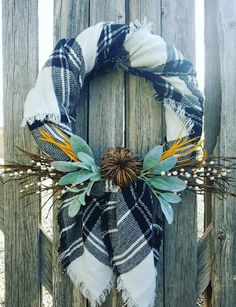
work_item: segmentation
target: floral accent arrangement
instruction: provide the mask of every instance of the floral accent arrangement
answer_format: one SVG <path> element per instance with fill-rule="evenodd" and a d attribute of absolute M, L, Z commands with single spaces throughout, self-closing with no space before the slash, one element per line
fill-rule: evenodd
<path fill-rule="evenodd" d="M 56 194 L 56 200 L 61 199 L 64 194 L 68 192 L 74 193 L 70 200 L 68 212 L 70 217 L 74 217 L 79 211 L 82 206 L 86 205 L 86 197 L 90 195 L 92 189 L 95 182 L 102 180 L 111 180 L 113 184 L 120 188 L 126 187 L 133 182 L 139 180 L 143 180 L 149 187 L 153 194 L 159 201 L 162 211 L 166 218 L 169 225 L 173 220 L 173 210 L 171 204 L 175 204 L 181 202 L 181 198 L 179 193 L 187 189 L 197 194 L 201 194 L 205 192 L 213 193 L 222 198 L 228 195 L 236 196 L 236 195 L 228 190 L 233 184 L 233 179 L 230 175 L 231 169 L 235 169 L 234 158 L 227 158 L 207 157 L 205 152 L 203 139 L 195 144 L 195 139 L 182 138 L 180 137 L 167 149 L 160 145 L 156 146 L 147 153 L 143 161 L 139 160 L 133 152 L 123 147 L 109 148 L 102 158 L 100 168 L 95 162 L 92 150 L 86 142 L 78 136 L 72 135 L 70 139 L 65 135 L 63 141 L 59 142 L 46 132 L 41 130 L 41 140 L 55 145 L 61 149 L 68 157 L 68 161 L 54 161 L 46 155 L 39 155 L 30 153 L 19 149 L 23 155 L 30 158 L 30 164 L 9 163 L 1 166 L 7 178 L 6 183 L 10 180 L 18 180 L 22 186 L 21 191 L 23 197 L 38 193 L 45 191 L 52 192 L 51 198 Z M 42 183 L 47 179 L 51 179 L 50 184 Z"/>

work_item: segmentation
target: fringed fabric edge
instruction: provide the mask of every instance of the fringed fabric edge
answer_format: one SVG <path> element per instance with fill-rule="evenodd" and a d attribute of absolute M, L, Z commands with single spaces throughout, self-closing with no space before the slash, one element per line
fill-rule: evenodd
<path fill-rule="evenodd" d="M 105 288 L 101 294 L 96 298 L 93 296 L 92 296 L 91 292 L 85 282 L 81 281 L 79 274 L 75 274 L 73 267 L 74 266 L 70 264 L 66 269 L 67 273 L 74 284 L 81 292 L 83 295 L 85 297 L 90 301 L 91 307 L 101 306 L 105 301 L 108 295 L 111 291 L 111 290 L 114 286 L 115 282 L 115 277 L 116 276 L 112 275 L 110 280 Z"/>
<path fill-rule="evenodd" d="M 127 305 L 127 307 L 142 307 L 138 305 L 133 301 L 133 300 L 130 294 L 124 285 L 122 280 L 121 277 L 118 277 L 117 280 L 117 291 L 122 293 L 121 294 L 123 303 Z M 153 297 L 150 300 L 150 301 L 147 306 L 149 307 L 153 307 L 155 302 L 156 294 L 156 292 L 155 292 Z"/>
<path fill-rule="evenodd" d="M 24 117 L 23 121 L 22 122 L 21 127 L 25 127 L 27 124 L 31 125 L 36 121 L 40 121 L 42 122 L 46 120 L 57 124 L 61 124 L 61 115 L 59 114 L 60 115 L 56 114 L 38 113 L 32 116 L 28 117 Z"/>

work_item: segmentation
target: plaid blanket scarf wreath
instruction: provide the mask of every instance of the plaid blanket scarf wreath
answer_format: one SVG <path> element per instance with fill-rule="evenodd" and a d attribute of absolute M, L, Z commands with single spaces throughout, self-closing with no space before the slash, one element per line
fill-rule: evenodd
<path fill-rule="evenodd" d="M 106 22 L 102 22 L 85 30 L 75 38 L 61 39 L 56 46 L 39 75 L 35 86 L 29 93 L 25 102 L 24 115 L 24 124 L 27 123 L 40 149 L 55 160 L 69 160 L 64 152 L 52 144 L 43 142 L 40 137 L 39 129 L 47 132 L 60 142 L 63 137 L 55 127 L 59 127 L 69 138 L 72 134 L 71 122 L 74 116 L 75 104 L 75 98 L 79 95 L 86 76 L 95 74 L 97 71 L 120 66 L 126 71 L 144 78 L 152 82 L 155 92 L 155 98 L 165 106 L 167 129 L 167 140 L 172 141 L 178 137 L 179 132 L 183 129 L 186 136 L 195 137 L 200 137 L 202 129 L 203 97 L 197 86 L 196 74 L 192 63 L 185 59 L 177 49 L 159 36 L 151 33 L 150 25 L 146 24 L 142 25 L 138 22 L 129 25 Z M 58 216 L 58 220 L 60 228 L 60 258 L 70 277 L 74 283 L 90 301 L 93 307 L 103 302 L 117 279 L 117 289 L 122 291 L 123 301 L 130 307 L 146 307 L 154 305 L 157 274 L 156 267 L 159 257 L 159 253 L 162 240 L 162 224 L 158 212 L 158 202 L 153 196 L 145 182 L 139 180 L 124 188 L 119 188 L 110 181 L 105 180 L 98 182 L 93 186 L 90 197 L 86 197 L 86 205 L 75 217 L 70 217 L 68 213 L 69 195 L 65 197 L 61 204 Z"/>

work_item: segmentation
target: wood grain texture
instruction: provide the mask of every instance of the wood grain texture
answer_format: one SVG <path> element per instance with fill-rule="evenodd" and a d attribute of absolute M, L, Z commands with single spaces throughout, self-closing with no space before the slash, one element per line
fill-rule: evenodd
<path fill-rule="evenodd" d="M 30 135 L 28 128 L 24 129 L 20 127 L 23 116 L 23 106 L 27 93 L 33 86 L 35 82 L 38 70 L 38 9 L 36 0 L 23 1 L 9 0 L 2 1 L 3 41 L 3 68 L 4 74 L 3 83 L 4 91 L 3 95 L 4 113 L 4 156 L 6 161 L 19 161 L 23 162 L 23 159 L 17 155 L 16 145 L 27 151 L 35 152 L 35 143 Z M 4 204 L 5 238 L 5 279 L 6 297 L 5 306 L 9 307 L 26 306 L 39 306 L 39 290 L 38 265 L 38 245 L 39 203 L 38 198 L 34 197 L 22 199 L 20 193 L 20 186 L 15 182 L 4 185 Z"/>
<path fill-rule="evenodd" d="M 3 198 L 4 200 L 4 194 L 3 183 L 4 181 L 2 176 L 0 174 L 0 230 L 4 232 L 4 203 Z"/>
<path fill-rule="evenodd" d="M 124 76 L 122 72 L 115 71 L 108 73 L 104 73 L 97 75 L 95 79 L 90 82 L 89 93 L 89 143 L 94 152 L 95 159 L 99 164 L 104 151 L 110 147 L 115 146 L 122 146 L 124 143 L 124 102 L 125 98 L 124 83 Z M 90 25 L 93 25 L 101 21 L 113 21 L 119 23 L 124 23 L 125 19 L 125 1 L 114 1 L 116 0 L 109 1 L 101 0 L 98 6 L 98 1 L 92 0 L 90 3 Z"/>
<path fill-rule="evenodd" d="M 55 0 L 54 3 L 54 44 L 60 39 L 64 37 L 75 37 L 88 26 L 89 20 L 89 1 L 83 0 L 76 1 L 72 0 L 67 1 Z M 59 232 L 57 222 L 58 203 L 54 211 L 54 230 L 53 253 L 53 306 L 57 307 L 72 306 L 86 306 L 86 299 L 80 294 L 79 290 L 74 288 L 69 278 L 63 269 L 59 261 L 57 249 L 59 245 Z M 73 125 L 74 132 L 79 134 L 82 138 L 87 138 L 87 92 L 86 85 L 81 95 L 76 101 L 75 118 L 76 119 Z"/>
<path fill-rule="evenodd" d="M 64 37 L 75 37 L 89 25 L 89 1 L 83 0 L 76 1 L 72 0 L 65 1 L 61 0 L 54 0 L 54 44 L 60 39 Z M 74 288 L 68 276 L 63 270 L 58 257 L 59 234 L 57 222 L 57 213 L 59 203 L 54 210 L 54 230 L 53 253 L 53 306 L 58 307 L 71 306 L 69 307 L 78 306 L 86 306 L 87 303 L 85 298 L 80 294 L 79 290 Z M 88 103 L 87 88 L 85 85 L 80 97 L 75 102 L 76 106 L 75 113 L 74 132 L 79 134 L 83 138 L 87 139 L 87 107 Z"/>
<path fill-rule="evenodd" d="M 220 63 L 219 52 L 218 36 L 217 29 L 217 7 L 214 0 L 205 1 L 205 41 L 204 39 L 205 47 L 205 95 L 206 99 L 205 104 L 205 119 L 204 123 L 205 127 L 205 131 L 206 149 L 208 154 L 212 154 L 218 140 L 220 132 L 221 91 L 220 78 L 220 65 L 216 63 Z M 211 195 L 207 194 L 205 195 L 204 206 L 204 220 L 205 228 L 211 222 L 212 218 L 212 202 Z"/>
<path fill-rule="evenodd" d="M 69 277 L 63 269 L 62 265 L 59 259 L 59 256 L 57 251 L 59 246 L 59 228 L 57 222 L 57 211 L 60 204 L 58 202 L 54 209 L 54 224 L 53 231 L 54 237 L 53 235 L 52 250 L 52 260 L 53 266 L 52 265 L 53 298 L 53 307 L 62 307 L 66 306 L 71 307 L 86 306 L 86 299 L 81 295 L 77 289 L 75 290 L 71 281 Z"/>
<path fill-rule="evenodd" d="M 220 130 L 220 119 L 221 97 L 220 73 L 219 56 L 218 36 L 217 31 L 217 8 L 215 0 L 209 0 L 205 2 L 205 41 L 204 39 L 205 47 L 205 95 L 206 99 L 205 106 L 205 131 L 206 147 L 208 154 L 212 154 L 219 136 Z"/>
<path fill-rule="evenodd" d="M 195 197 L 190 193 L 186 192 L 182 194 L 182 203 L 174 206 L 174 221 L 172 225 L 165 225 L 164 256 L 164 274 L 165 278 L 164 285 L 165 298 L 164 307 L 178 306 L 195 307 L 197 298 L 196 293 L 196 287 L 195 283 L 197 274 L 197 216 L 196 211 L 197 207 Z M 170 0 L 162 0 L 162 35 L 164 39 L 173 44 L 189 59 L 195 63 L 195 52 L 194 9 L 194 2 L 191 0 L 182 0 L 178 1 Z"/>
<path fill-rule="evenodd" d="M 209 226 L 202 237 L 201 238 L 198 242 L 197 247 L 197 273 L 196 288 L 196 292 L 198 298 L 204 291 L 208 285 L 210 281 L 211 277 L 212 261 L 212 228 L 213 227 Z"/>
<path fill-rule="evenodd" d="M 60 39 L 65 37 L 67 38 L 71 37 L 75 37 L 86 28 L 89 26 L 89 1 L 85 0 L 80 0 L 76 1 L 72 0 L 65 1 L 61 0 L 54 0 L 54 39 L 55 43 Z M 75 102 L 76 106 L 75 111 L 75 122 L 73 122 L 73 128 L 75 133 L 79 135 L 85 139 L 87 139 L 87 120 L 88 94 L 88 87 L 87 82 L 83 87 L 80 96 Z"/>
<path fill-rule="evenodd" d="M 154 98 L 154 90 L 151 83 L 141 78 L 129 75 L 127 76 L 126 93 L 126 146 L 131 149 L 142 157 L 146 154 L 149 149 L 162 142 L 163 134 L 162 128 L 163 124 L 162 115 L 162 107 Z M 155 34 L 160 34 L 161 30 L 161 1 L 156 1 L 150 0 L 146 1 L 138 0 L 131 0 L 129 3 L 129 20 L 132 21 L 138 20 L 142 21 L 147 16 L 149 21 L 153 23 L 153 30 Z"/>
<path fill-rule="evenodd" d="M 69 38 L 71 37 L 75 37 L 88 26 L 89 16 L 89 1 L 83 0 L 76 0 L 78 1 L 70 0 L 64 1 L 58 0 L 54 0 L 54 39 L 58 40 L 65 37 Z"/>
<path fill-rule="evenodd" d="M 52 271 L 52 242 L 43 231 L 44 230 L 40 229 L 39 234 L 39 243 L 40 247 L 39 254 L 39 265 L 40 281 L 41 283 L 48 291 L 51 295 L 53 292 Z"/>
<path fill-rule="evenodd" d="M 154 98 L 154 90 L 151 83 L 141 78 L 129 75 L 127 76 L 126 91 L 126 146 L 134 151 L 142 158 L 148 151 L 150 149 L 157 145 L 162 143 L 164 134 L 163 127 L 164 123 L 163 118 L 163 107 Z M 138 19 L 142 22 L 146 16 L 147 20 L 153 24 L 153 32 L 160 35 L 161 31 L 161 1 L 156 1 L 150 0 L 146 1 L 140 0 L 129 0 L 128 17 L 129 21 L 133 22 Z M 161 249 L 159 266 L 157 276 L 157 294 L 155 306 L 161 307 L 164 303 L 164 290 L 163 286 L 164 282 L 163 267 L 163 250 Z"/>
<path fill-rule="evenodd" d="M 236 148 L 236 132 L 235 125 L 236 103 L 235 105 L 236 89 L 235 85 L 236 83 L 236 60 L 235 56 L 236 44 L 236 1 L 216 1 L 217 11 L 216 17 L 217 23 L 220 62 L 215 64 L 220 64 L 221 91 L 220 134 L 217 153 L 224 156 L 235 156 Z M 213 294 L 212 297 L 212 306 L 220 307 L 221 306 L 227 307 L 234 306 L 236 301 L 236 235 L 235 237 L 236 227 L 235 220 L 236 212 L 235 199 L 229 196 L 225 201 L 213 200 L 213 226 L 214 246 L 214 263 L 212 279 Z M 236 171 L 231 175 L 236 179 Z M 232 191 L 236 192 L 235 187 Z"/>
<path fill-rule="evenodd" d="M 212 234 L 219 239 L 214 241 L 214 272 L 213 276 L 214 306 L 231 307 L 236 298 L 235 287 L 236 271 L 234 224 L 235 207 L 232 198 L 223 203 L 215 202 L 213 231 L 209 229 L 197 245 L 196 210 L 195 198 L 187 192 L 182 205 L 176 205 L 174 225 L 165 226 L 164 242 L 158 277 L 159 287 L 155 307 L 195 306 L 197 297 L 204 289 L 210 281 L 212 253 L 211 255 Z M 20 201 L 18 184 L 11 184 L 4 188 L 4 209 L 0 207 L 0 228 L 5 222 L 6 248 L 6 306 L 39 306 L 39 280 L 53 296 L 53 306 L 60 307 L 88 306 L 88 303 L 72 285 L 67 275 L 63 272 L 58 256 L 58 226 L 56 221 L 57 207 L 54 212 L 54 242 L 50 241 L 38 227 L 37 205 L 23 208 L 36 198 Z M 161 143 L 163 137 L 164 121 L 162 108 L 153 99 L 153 91 L 149 83 L 136 77 L 126 77 L 120 72 L 98 75 L 84 91 L 76 111 L 77 117 L 74 129 L 83 137 L 88 139 L 98 162 L 105 148 L 112 146 L 125 144 L 142 156 L 154 145 Z M 189 0 L 160 0 L 100 1 L 94 0 L 88 1 L 54 0 L 54 37 L 55 41 L 65 36 L 70 37 L 76 35 L 90 24 L 105 20 L 112 20 L 116 22 L 124 22 L 128 20 L 143 19 L 146 15 L 149 20 L 154 22 L 154 33 L 161 33 L 170 42 L 175 44 L 187 57 L 194 61 L 194 11 L 193 2 Z M 34 84 L 37 72 L 37 5 L 36 0 L 23 1 L 3 0 L 3 36 L 5 61 L 4 102 L 6 135 L 4 143 L 6 160 L 15 160 L 14 143 L 29 151 L 35 151 L 35 146 L 27 131 L 21 132 L 19 128 L 22 116 L 22 106 L 27 92 Z M 220 119 L 221 125 L 217 124 L 213 127 L 210 123 L 210 116 L 206 115 L 206 127 L 209 127 L 209 150 L 213 150 L 218 134 L 220 138 L 220 148 L 224 148 L 223 155 L 234 154 L 236 149 L 233 114 L 236 110 L 233 104 L 235 77 L 233 73 L 236 68 L 235 60 L 228 62 L 227 58 L 233 58 L 236 42 L 231 37 L 235 37 L 236 28 L 234 19 L 236 12 L 235 6 L 230 8 L 218 0 L 217 10 L 221 12 L 215 24 L 223 35 L 220 39 L 220 49 L 214 51 L 215 41 L 207 45 L 207 58 L 213 51 L 217 58 L 221 57 L 222 63 L 220 69 L 222 80 L 216 79 L 206 84 L 209 102 L 207 106 L 209 114 L 222 109 L 222 113 L 214 115 L 215 120 Z M 122 307 L 122 300 L 114 288 L 102 307 Z M 209 60 L 210 75 L 217 77 L 217 69 L 212 67 L 214 62 Z M 216 13 L 213 9 L 206 23 L 211 26 Z M 212 94 L 209 89 L 221 83 L 221 88 Z M 223 48 L 228 45 L 226 55 Z M 214 99 L 218 99 L 214 108 Z M 207 10 L 211 8 L 208 1 Z M 230 82 L 225 82 L 228 77 Z"/>
<path fill-rule="evenodd" d="M 204 18 L 205 26 L 204 30 L 205 64 L 205 109 L 204 118 L 206 149 L 208 154 L 212 154 L 219 139 L 220 129 L 221 95 L 220 66 L 219 49 L 217 27 L 217 6 L 215 0 L 209 0 L 204 3 L 205 14 Z M 210 193 L 205 193 L 204 198 L 204 227 L 206 228 L 212 221 L 212 197 Z M 212 290 L 210 284 L 205 292 L 205 298 L 206 304 L 210 305 Z"/>
<path fill-rule="evenodd" d="M 125 100 L 124 75 L 122 72 L 114 71 L 114 72 L 99 74 L 95 79 L 90 82 L 89 93 L 89 143 L 93 150 L 97 162 L 100 163 L 100 159 L 105 150 L 112 146 L 119 146 L 124 144 L 124 106 Z M 101 21 L 113 21 L 117 23 L 125 23 L 125 0 L 118 0 L 120 1 L 113 0 L 108 1 L 104 0 L 98 1 L 94 0 L 90 0 L 90 25 L 93 25 Z M 117 295 L 116 290 L 113 290 L 102 306 L 105 307 L 117 307 L 122 306 L 121 297 Z"/>

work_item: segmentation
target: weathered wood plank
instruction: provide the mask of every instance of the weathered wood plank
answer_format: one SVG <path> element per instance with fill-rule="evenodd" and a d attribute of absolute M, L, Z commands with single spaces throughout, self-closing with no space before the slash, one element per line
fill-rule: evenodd
<path fill-rule="evenodd" d="M 212 154 L 216 144 L 220 131 L 220 119 L 221 97 L 220 74 L 220 69 L 219 48 L 217 38 L 217 8 L 215 0 L 209 0 L 205 2 L 205 41 L 204 39 L 205 47 L 205 95 L 206 99 L 205 108 L 205 133 L 206 147 L 208 154 Z"/>
<path fill-rule="evenodd" d="M 212 154 L 217 144 L 220 132 L 221 93 L 220 76 L 220 66 L 219 49 L 217 29 L 217 12 L 218 8 L 214 0 L 205 1 L 205 38 L 204 42 L 205 46 L 205 95 L 206 99 L 205 104 L 205 123 L 204 121 L 205 131 L 206 149 L 208 154 Z M 204 226 L 205 228 L 211 223 L 212 219 L 212 196 L 207 192 L 204 197 Z M 205 299 L 206 303 L 210 304 L 212 294 L 212 290 L 210 284 L 205 292 Z"/>
<path fill-rule="evenodd" d="M 217 7 L 214 0 L 205 1 L 205 69 L 205 95 L 206 99 L 205 108 L 205 132 L 206 148 L 208 155 L 212 154 L 217 142 L 219 136 L 220 130 L 220 119 L 221 97 L 220 72 L 220 68 L 219 49 L 217 37 L 217 21 L 216 17 L 217 13 Z M 211 195 L 207 194 L 206 193 L 204 202 L 205 202 L 204 221 L 205 227 L 211 222 L 212 216 L 211 199 Z"/>
<path fill-rule="evenodd" d="M 204 291 L 208 285 L 210 281 L 211 277 L 212 259 L 212 228 L 213 227 L 209 226 L 202 237 L 201 238 L 198 242 L 197 247 L 197 273 L 196 288 L 196 292 L 198 298 Z"/>
<path fill-rule="evenodd" d="M 60 39 L 64 37 L 75 37 L 88 26 L 89 18 L 89 2 L 85 0 L 74 1 L 74 0 L 65 1 L 59 0 L 54 0 L 54 44 Z M 79 290 L 74 288 L 68 276 L 63 271 L 61 264 L 60 265 L 57 251 L 59 242 L 57 219 L 57 213 L 58 207 L 56 207 L 54 211 L 54 230 L 53 253 L 53 306 L 57 307 L 72 306 L 86 306 L 86 299 L 80 294 Z M 87 135 L 87 98 L 86 87 L 78 101 L 75 113 L 76 114 L 75 131 L 82 137 L 86 139 Z"/>
<path fill-rule="evenodd" d="M 53 290 L 52 273 L 52 242 L 43 231 L 44 230 L 40 229 L 39 236 L 39 243 L 40 247 L 39 252 L 39 265 L 40 281 L 43 286 L 47 289 L 50 294 L 52 294 Z"/>
<path fill-rule="evenodd" d="M 236 148 L 236 136 L 235 121 L 236 107 L 235 103 L 236 91 L 235 82 L 236 84 L 236 74 L 235 76 L 236 64 L 235 54 L 236 46 L 236 1 L 216 1 L 215 5 L 217 5 L 216 14 L 219 49 L 219 61 L 214 65 L 220 65 L 221 103 L 220 114 L 220 130 L 218 148 L 217 153 L 224 156 L 235 156 Z M 235 199 L 229 196 L 225 201 L 213 200 L 213 226 L 214 246 L 214 263 L 212 279 L 213 294 L 212 297 L 212 305 L 218 307 L 223 306 L 227 307 L 234 306 L 236 301 L 236 239 L 235 235 L 236 229 L 235 220 L 236 212 Z M 236 178 L 235 170 L 231 175 Z M 216 112 L 213 108 L 208 112 Z"/>
<path fill-rule="evenodd" d="M 0 174 L 0 230 L 4 232 L 4 200 L 3 202 L 4 197 L 3 182 L 4 182 L 2 177 Z"/>
<path fill-rule="evenodd" d="M 59 0 L 54 0 L 54 37 L 55 42 L 61 38 L 66 37 L 75 37 L 87 27 L 89 26 L 89 1 L 83 0 L 76 1 L 72 0 L 65 1 Z M 87 118 L 88 96 L 88 89 L 87 84 L 85 84 L 77 101 L 76 105 L 75 114 L 74 131 L 83 138 L 87 139 Z"/>
<path fill-rule="evenodd" d="M 165 283 L 164 287 L 165 297 L 165 307 L 180 306 L 196 307 L 196 293 L 195 284 L 197 272 L 197 217 L 195 197 L 189 193 L 183 193 L 183 202 L 174 208 L 174 220 L 173 225 L 165 225 L 164 257 L 164 269 Z M 175 45 L 178 49 L 182 51 L 185 56 L 194 62 L 195 54 L 194 7 L 194 2 L 191 0 L 182 0 L 178 1 L 170 0 L 162 0 L 162 35 L 164 39 Z"/>
<path fill-rule="evenodd" d="M 88 1 L 84 0 L 78 0 L 76 1 L 72 0 L 62 1 L 58 0 L 54 0 L 54 36 L 56 40 L 65 37 L 75 37 L 84 29 L 88 26 L 89 14 L 89 5 Z"/>
<path fill-rule="evenodd" d="M 124 75 L 120 72 L 117 71 L 109 73 L 105 73 L 96 76 L 96 78 L 90 82 L 89 99 L 89 142 L 95 154 L 95 158 L 98 162 L 105 150 L 113 146 L 119 146 L 124 144 L 124 135 L 123 131 L 124 123 L 124 101 L 125 97 L 124 84 Z M 112 20 L 118 23 L 121 23 L 125 21 L 125 0 L 113 1 L 100 1 L 92 0 L 90 3 L 90 25 L 94 25 L 98 22 Z"/>
<path fill-rule="evenodd" d="M 4 77 L 3 82 L 4 92 L 3 96 L 4 112 L 4 156 L 7 161 L 22 161 L 22 158 L 16 156 L 15 144 L 27 151 L 35 152 L 35 144 L 27 128 L 25 129 L 20 129 L 21 122 L 23 117 L 23 104 L 28 92 L 33 86 L 36 79 L 38 67 L 38 9 L 36 0 L 23 1 L 9 0 L 2 1 L 3 41 L 3 52 L 4 60 L 3 65 Z M 22 200 L 18 183 L 9 183 L 4 186 L 4 209 L 5 231 L 5 268 L 6 306 L 32 306 L 39 305 L 38 251 L 38 246 L 39 202 L 31 205 L 31 202 L 37 200 L 36 196 Z"/>
<path fill-rule="evenodd" d="M 162 129 L 163 124 L 162 121 L 162 110 L 161 105 L 156 102 L 154 98 L 154 91 L 149 81 L 133 76 L 128 76 L 126 101 L 126 141 L 127 147 L 131 149 L 139 155 L 144 156 L 147 152 L 150 149 L 156 145 L 161 143 L 163 134 Z M 129 20 L 134 22 L 137 18 L 141 21 L 147 16 L 154 26 L 154 30 L 157 35 L 161 30 L 160 20 L 161 22 L 160 1 L 150 1 L 132 0 L 129 5 Z"/>
<path fill-rule="evenodd" d="M 90 82 L 89 97 L 89 143 L 93 150 L 95 155 L 95 159 L 100 163 L 100 159 L 105 150 L 112 146 L 119 146 L 124 144 L 124 134 L 123 130 L 124 124 L 124 103 L 125 99 L 124 80 L 124 75 L 120 72 L 116 71 L 110 73 L 98 75 L 95 79 Z M 123 0 L 100 1 L 92 0 L 90 3 L 90 25 L 93 25 L 101 21 L 113 21 L 119 23 L 125 23 L 125 1 Z M 113 290 L 102 307 L 117 307 L 122 306 L 120 296 L 117 295 L 115 290 Z"/>
<path fill-rule="evenodd" d="M 148 150 L 163 142 L 163 137 L 164 133 L 163 128 L 164 123 L 163 118 L 163 107 L 154 98 L 154 91 L 151 83 L 141 78 L 129 75 L 127 76 L 126 93 L 126 146 L 142 157 L 148 152 Z M 140 0 L 131 0 L 129 3 L 129 8 L 128 17 L 129 21 L 134 21 L 137 19 L 142 22 L 145 17 L 147 17 L 149 22 L 153 23 L 153 32 L 160 35 L 161 31 L 161 1 L 156 1 L 150 0 L 146 1 Z M 161 250 L 159 268 L 157 276 L 158 289 L 155 306 L 161 307 L 164 303 L 163 292 L 164 277 L 163 274 L 163 250 Z"/>

